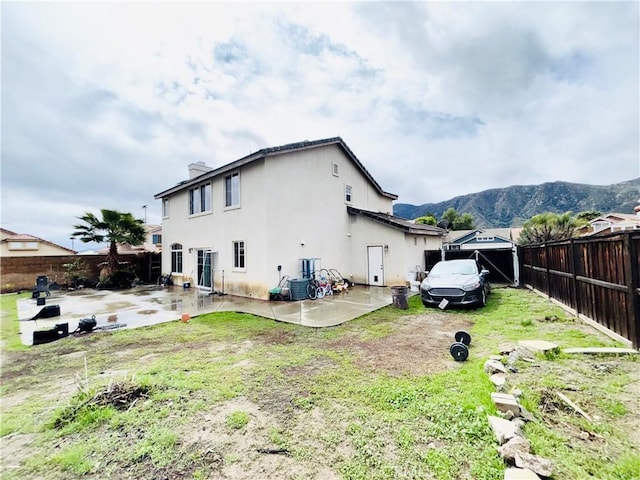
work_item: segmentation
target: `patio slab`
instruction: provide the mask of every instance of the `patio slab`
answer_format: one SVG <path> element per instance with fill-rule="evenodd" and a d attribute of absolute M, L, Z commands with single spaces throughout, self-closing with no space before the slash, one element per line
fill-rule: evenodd
<path fill-rule="evenodd" d="M 18 317 L 20 321 L 21 339 L 25 345 L 33 345 L 33 331 L 49 329 L 60 323 L 68 323 L 69 332 L 76 330 L 81 319 L 95 317 L 98 327 L 111 328 L 118 326 L 122 328 L 137 328 L 181 319 L 183 313 L 193 317 L 206 313 L 230 311 L 248 313 L 266 318 L 311 327 L 328 327 L 338 325 L 393 303 L 391 289 L 386 287 L 355 286 L 346 293 L 329 296 L 317 300 L 285 301 L 275 302 L 228 295 L 212 295 L 193 288 L 144 286 L 122 291 L 114 291 L 86 289 L 68 292 L 54 291 L 46 299 L 46 305 L 60 305 L 60 316 L 43 319 L 31 320 L 44 306 L 38 306 L 36 299 L 19 299 L 18 304 Z"/>

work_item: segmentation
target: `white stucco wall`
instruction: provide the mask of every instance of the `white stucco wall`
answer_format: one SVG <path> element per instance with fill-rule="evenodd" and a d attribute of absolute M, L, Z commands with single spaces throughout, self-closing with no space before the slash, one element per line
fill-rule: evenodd
<path fill-rule="evenodd" d="M 440 237 L 434 236 L 413 235 L 384 225 L 371 219 L 360 216 L 354 216 L 355 222 L 351 227 L 353 241 L 352 254 L 354 269 L 357 274 L 353 279 L 358 283 L 367 283 L 368 260 L 367 255 L 367 246 L 380 245 L 389 247 L 384 249 L 384 285 L 404 285 L 408 271 L 414 270 L 416 265 L 424 266 L 424 250 L 437 249 L 441 246 Z"/>
<path fill-rule="evenodd" d="M 225 293 L 268 299 L 268 290 L 277 284 L 280 275 L 299 278 L 299 258 L 320 258 L 322 268 L 336 268 L 346 277 L 361 284 L 367 282 L 366 246 L 371 244 L 390 245 L 384 260 L 394 267 L 388 271 L 394 281 L 403 279 L 406 273 L 406 244 L 403 232 L 360 218 L 356 221 L 364 228 L 354 230 L 345 201 L 345 184 L 352 187 L 352 206 L 372 211 L 391 213 L 392 199 L 380 194 L 337 145 L 272 156 L 251 163 L 240 170 L 241 208 L 224 209 L 224 175 L 213 179 L 212 213 L 188 217 L 188 188 L 170 196 L 168 217 L 163 220 L 163 273 L 168 273 L 171 265 L 171 244 L 183 244 L 183 276 L 174 278 L 177 284 L 186 280 L 196 284 L 196 248 L 209 248 L 218 253 L 217 269 L 225 271 Z M 232 269 L 233 256 L 232 245 L 233 240 L 246 241 L 246 270 L 241 272 Z M 333 164 L 338 166 L 338 174 L 334 175 Z M 277 269 L 278 264 L 282 266 L 281 273 Z"/>

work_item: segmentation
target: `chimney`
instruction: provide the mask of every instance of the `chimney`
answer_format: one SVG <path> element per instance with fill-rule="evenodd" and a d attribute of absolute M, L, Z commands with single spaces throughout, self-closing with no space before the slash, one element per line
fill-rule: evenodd
<path fill-rule="evenodd" d="M 199 162 L 188 164 L 189 175 L 189 179 L 192 179 L 200 175 L 214 169 L 208 166 L 202 161 L 197 161 Z"/>

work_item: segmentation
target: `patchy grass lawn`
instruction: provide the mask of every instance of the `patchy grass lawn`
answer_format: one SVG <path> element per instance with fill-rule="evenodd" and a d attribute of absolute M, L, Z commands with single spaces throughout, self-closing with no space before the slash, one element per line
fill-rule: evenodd
<path fill-rule="evenodd" d="M 496 412 L 489 395 L 495 389 L 482 369 L 487 356 L 498 353 L 502 345 L 525 339 L 546 339 L 563 347 L 620 346 L 591 328 L 567 317 L 558 307 L 525 290 L 495 289 L 484 310 L 452 310 L 424 309 L 418 297 L 411 297 L 408 311 L 387 307 L 335 328 L 312 329 L 236 313 L 218 313 L 199 316 L 186 323 L 176 322 L 138 329 L 88 334 L 30 348 L 20 347 L 14 295 L 3 295 L 1 397 L 2 479 L 256 479 L 503 479 L 504 466 L 486 416 Z M 522 402 L 536 418 L 524 427 L 534 453 L 554 461 L 554 478 L 636 479 L 640 461 L 639 416 L 640 364 L 637 357 L 571 357 L 561 354 L 517 362 L 517 373 L 509 374 L 508 387 L 522 390 Z M 472 337 L 469 360 L 455 363 L 447 351 L 457 330 L 468 330 Z M 590 422 L 554 400 L 553 392 L 562 391 L 590 415 Z"/>

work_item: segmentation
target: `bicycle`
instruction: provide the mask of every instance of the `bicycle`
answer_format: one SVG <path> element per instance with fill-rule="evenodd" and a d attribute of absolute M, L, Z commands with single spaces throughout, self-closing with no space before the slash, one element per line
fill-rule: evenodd
<path fill-rule="evenodd" d="M 307 286 L 307 294 L 310 299 L 314 300 L 317 298 L 322 298 L 324 295 L 324 290 L 320 291 L 321 290 L 319 281 L 315 277 L 315 272 L 311 272 L 308 285 Z"/>

